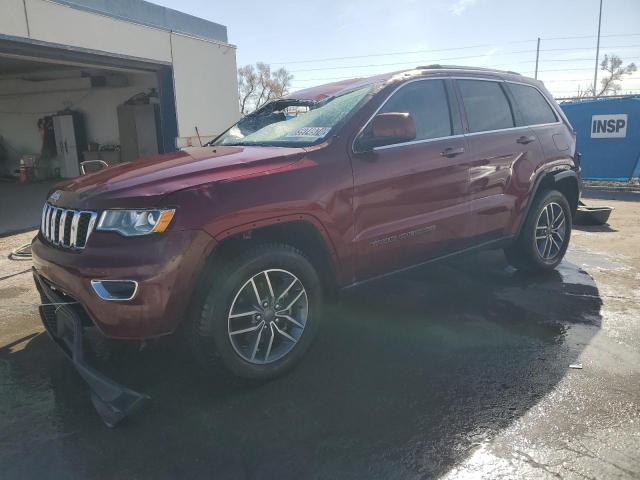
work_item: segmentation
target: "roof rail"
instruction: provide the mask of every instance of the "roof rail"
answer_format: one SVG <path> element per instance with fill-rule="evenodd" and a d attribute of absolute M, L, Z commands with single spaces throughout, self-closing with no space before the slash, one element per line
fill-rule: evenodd
<path fill-rule="evenodd" d="M 416 69 L 450 69 L 471 70 L 491 72 L 507 73 L 517 75 L 521 75 L 520 73 L 512 71 L 508 71 L 488 68 L 467 66 L 452 65 L 430 64 L 432 65 L 421 66 L 417 66 Z"/>

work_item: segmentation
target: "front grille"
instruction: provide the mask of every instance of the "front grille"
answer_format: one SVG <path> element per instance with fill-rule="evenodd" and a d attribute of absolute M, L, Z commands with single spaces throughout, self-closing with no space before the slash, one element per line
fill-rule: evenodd
<path fill-rule="evenodd" d="M 49 242 L 60 247 L 79 250 L 84 248 L 94 228 L 97 217 L 97 213 L 92 211 L 84 211 L 59 208 L 46 203 L 43 209 L 40 231 L 43 237 Z"/>

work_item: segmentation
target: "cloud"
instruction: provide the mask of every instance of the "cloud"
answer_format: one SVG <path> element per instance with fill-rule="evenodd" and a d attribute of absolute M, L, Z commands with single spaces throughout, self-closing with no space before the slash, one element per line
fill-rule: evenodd
<path fill-rule="evenodd" d="M 450 6 L 450 11 L 455 15 L 461 15 L 463 12 L 477 3 L 477 0 L 457 0 Z"/>

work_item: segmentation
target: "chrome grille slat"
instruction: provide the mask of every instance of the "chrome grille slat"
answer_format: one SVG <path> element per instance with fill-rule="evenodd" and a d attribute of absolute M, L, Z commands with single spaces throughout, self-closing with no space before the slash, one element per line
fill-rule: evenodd
<path fill-rule="evenodd" d="M 58 223 L 58 243 L 63 246 L 65 246 L 64 243 L 64 237 L 66 228 L 65 227 L 66 223 L 66 218 L 68 210 L 62 210 L 62 215 L 61 213 L 60 219 Z"/>
<path fill-rule="evenodd" d="M 56 225 L 55 223 L 58 209 L 54 207 L 53 206 L 52 211 L 50 218 L 50 231 L 49 240 L 53 242 L 54 244 L 55 234 L 55 229 Z"/>
<path fill-rule="evenodd" d="M 43 209 L 41 224 L 41 235 L 49 242 L 60 247 L 77 250 L 84 249 L 89 238 L 95 227 L 97 219 L 97 212 L 91 211 L 58 208 L 46 203 Z"/>
<path fill-rule="evenodd" d="M 46 214 L 48 209 L 48 205 L 45 203 L 42 214 L 41 223 L 41 231 L 44 232 L 45 228 L 45 224 Z"/>
<path fill-rule="evenodd" d="M 85 246 L 92 232 L 96 222 L 97 217 L 97 213 L 95 212 L 91 212 L 91 215 L 87 230 L 87 232 L 85 240 Z"/>
<path fill-rule="evenodd" d="M 73 217 L 71 227 L 70 242 L 70 246 L 71 248 L 75 248 L 77 243 L 77 235 L 78 225 L 80 218 L 80 213 L 76 211 L 73 211 Z"/>
<path fill-rule="evenodd" d="M 48 205 L 47 207 L 47 211 L 45 221 L 45 237 L 50 240 L 50 217 L 53 209 L 52 207 Z"/>

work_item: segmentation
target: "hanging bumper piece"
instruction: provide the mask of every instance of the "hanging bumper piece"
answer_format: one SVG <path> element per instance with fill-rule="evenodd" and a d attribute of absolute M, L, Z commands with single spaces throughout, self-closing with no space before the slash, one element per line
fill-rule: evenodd
<path fill-rule="evenodd" d="M 34 277 L 43 302 L 39 309 L 44 326 L 51 337 L 58 345 L 73 364 L 80 375 L 90 388 L 92 403 L 103 421 L 110 429 L 116 426 L 124 419 L 137 411 L 150 400 L 149 396 L 132 390 L 113 381 L 90 366 L 85 359 L 83 340 L 83 324 L 79 314 L 66 299 L 59 294 L 34 270 Z"/>

